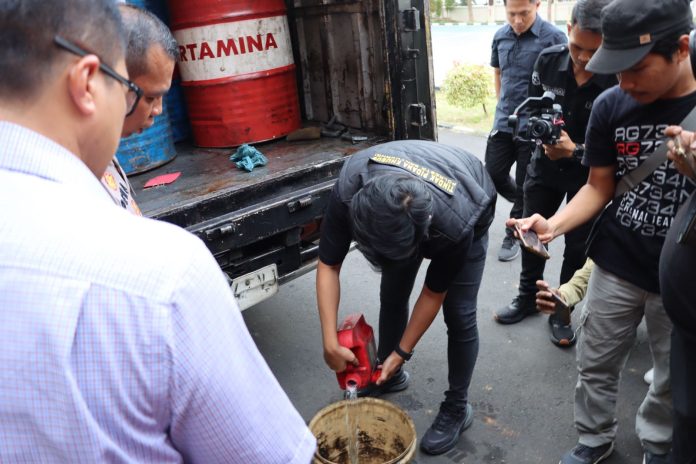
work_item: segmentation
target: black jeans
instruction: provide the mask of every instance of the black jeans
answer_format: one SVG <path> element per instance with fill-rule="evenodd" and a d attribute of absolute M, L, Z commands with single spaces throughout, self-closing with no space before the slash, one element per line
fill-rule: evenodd
<path fill-rule="evenodd" d="M 675 324 L 672 334 L 671 343 L 671 384 L 673 403 L 673 419 L 674 423 L 672 448 L 672 463 L 677 464 L 696 464 L 696 334 L 684 330 Z"/>
<path fill-rule="evenodd" d="M 570 201 L 587 180 L 588 170 L 578 165 L 568 165 L 564 168 L 558 168 L 557 164 L 551 161 L 542 154 L 535 154 L 530 162 L 526 180 L 524 186 L 524 218 L 536 213 L 546 218 L 554 215 L 564 200 Z M 577 270 L 582 267 L 586 260 L 585 249 L 585 243 L 593 222 L 592 220 L 564 235 L 565 245 L 560 280 L 561 284 L 567 282 Z M 519 296 L 531 296 L 537 292 L 536 281 L 543 279 L 546 260 L 522 249 L 522 269 L 520 275 Z"/>
<path fill-rule="evenodd" d="M 443 305 L 444 318 L 448 331 L 448 344 L 449 390 L 445 392 L 446 400 L 455 407 L 464 408 L 468 399 L 468 389 L 478 354 L 479 344 L 476 314 L 478 293 L 484 268 L 488 239 L 487 232 L 473 242 L 468 254 L 447 292 Z M 421 262 L 420 260 L 395 272 L 383 271 L 381 280 L 380 297 L 379 340 L 378 357 L 382 360 L 386 359 L 401 339 L 409 317 L 409 299 Z"/>
<path fill-rule="evenodd" d="M 502 132 L 493 130 L 488 138 L 485 155 L 485 166 L 494 183 L 497 193 L 513 204 L 509 217 L 521 219 L 523 211 L 523 188 L 532 147 L 529 143 L 514 141 L 511 133 Z M 515 179 L 513 180 L 509 174 L 511 168 L 516 162 Z M 508 234 L 512 235 L 512 231 L 508 228 Z"/>

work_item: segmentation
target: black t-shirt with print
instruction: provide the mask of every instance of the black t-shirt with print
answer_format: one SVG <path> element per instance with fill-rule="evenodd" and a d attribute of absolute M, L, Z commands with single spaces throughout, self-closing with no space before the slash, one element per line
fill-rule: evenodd
<path fill-rule="evenodd" d="M 694 183 L 677 172 L 672 162 L 666 161 L 637 186 L 612 202 L 603 216 L 598 232 L 589 251 L 589 255 L 600 267 L 649 292 L 659 293 L 658 269 L 660 252 L 667 232 L 679 207 L 689 196 L 694 189 Z M 680 98 L 659 100 L 647 105 L 640 104 L 617 86 L 606 91 L 595 101 L 587 131 L 585 156 L 582 163 L 591 167 L 617 165 L 616 176 L 617 180 L 643 163 L 663 141 L 665 128 L 670 125 L 678 125 L 696 104 L 696 92 Z"/>

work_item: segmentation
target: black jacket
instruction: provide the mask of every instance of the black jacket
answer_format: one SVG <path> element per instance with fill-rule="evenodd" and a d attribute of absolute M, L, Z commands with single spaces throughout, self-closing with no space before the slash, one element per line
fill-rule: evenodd
<path fill-rule="evenodd" d="M 462 149 L 433 142 L 414 140 L 391 142 L 369 148 L 353 155 L 345 164 L 340 174 L 336 191 L 341 201 L 349 205 L 354 194 L 371 178 L 387 172 L 407 173 L 426 181 L 430 187 L 434 200 L 434 210 L 430 234 L 431 238 L 442 236 L 454 243 L 460 242 L 468 235 L 479 229 L 488 227 L 492 221 L 492 214 L 487 215 L 496 197 L 496 190 L 490 177 L 479 159 Z"/>

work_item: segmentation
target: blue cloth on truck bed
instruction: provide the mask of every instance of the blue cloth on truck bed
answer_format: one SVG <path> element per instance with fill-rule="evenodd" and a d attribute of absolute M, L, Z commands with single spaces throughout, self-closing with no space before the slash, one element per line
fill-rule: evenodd
<path fill-rule="evenodd" d="M 244 143 L 243 145 L 239 146 L 236 152 L 230 156 L 230 160 L 234 162 L 238 168 L 250 172 L 257 166 L 265 166 L 268 162 L 267 158 L 258 150 L 255 148 Z"/>

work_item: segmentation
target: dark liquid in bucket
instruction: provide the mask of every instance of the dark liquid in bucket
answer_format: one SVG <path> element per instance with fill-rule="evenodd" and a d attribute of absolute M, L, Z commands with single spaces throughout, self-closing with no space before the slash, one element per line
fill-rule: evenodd
<path fill-rule="evenodd" d="M 342 401 L 328 406 L 319 412 L 310 423 L 310 427 L 317 439 L 317 448 L 314 462 L 321 462 L 327 464 L 382 464 L 398 462 L 402 464 L 411 460 L 415 452 L 416 434 L 412 420 L 396 406 L 386 401 L 370 398 L 363 398 L 352 401 Z M 354 436 L 357 443 L 357 460 L 351 454 L 351 440 Z M 354 416 L 354 423 L 349 416 L 349 408 Z"/>
<path fill-rule="evenodd" d="M 394 459 L 406 450 L 406 445 L 397 438 L 390 443 L 385 443 L 383 437 L 379 436 L 372 436 L 363 431 L 358 431 L 358 464 L 382 464 Z M 332 462 L 339 464 L 352 464 L 348 452 L 348 441 L 347 437 L 337 438 L 332 444 L 320 443 L 319 448 L 319 454 L 324 458 Z"/>

